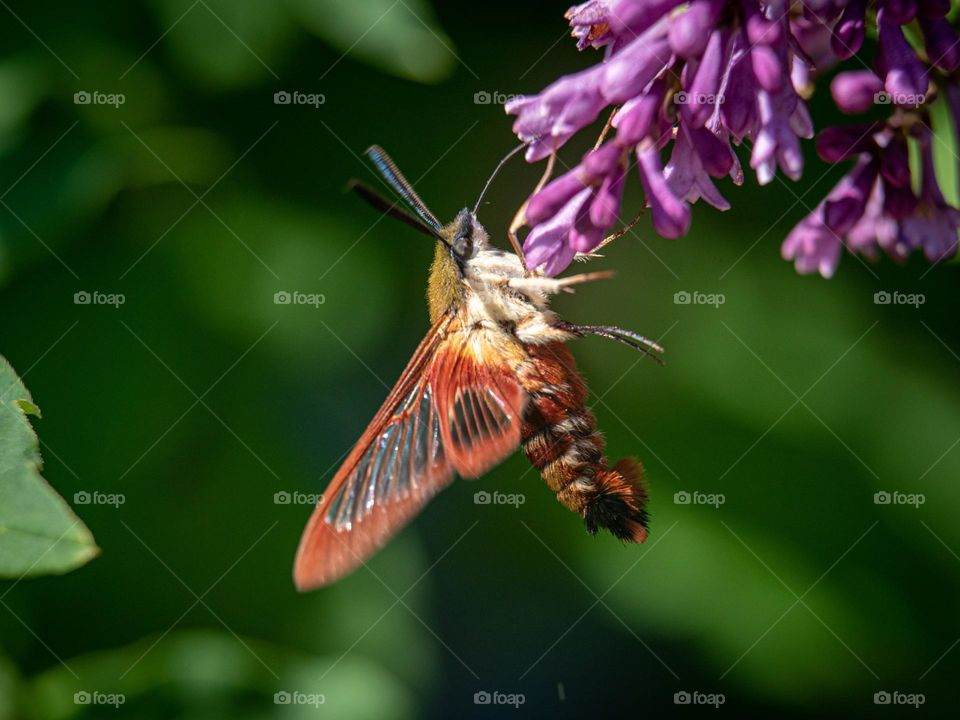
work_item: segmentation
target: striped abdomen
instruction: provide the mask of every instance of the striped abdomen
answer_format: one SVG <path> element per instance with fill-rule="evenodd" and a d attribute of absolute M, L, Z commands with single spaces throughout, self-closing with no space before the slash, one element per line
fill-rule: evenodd
<path fill-rule="evenodd" d="M 576 369 L 575 362 L 566 344 L 556 342 L 543 345 L 526 345 L 529 360 L 519 374 L 520 381 L 530 397 L 524 416 L 522 439 L 524 451 L 561 503 L 583 517 L 588 531 L 593 534 L 601 527 L 609 530 L 620 539 L 643 543 L 647 535 L 646 491 L 639 462 L 631 458 L 620 460 L 610 469 L 603 454 L 604 442 L 596 427 L 595 417 L 586 406 L 587 388 Z"/>

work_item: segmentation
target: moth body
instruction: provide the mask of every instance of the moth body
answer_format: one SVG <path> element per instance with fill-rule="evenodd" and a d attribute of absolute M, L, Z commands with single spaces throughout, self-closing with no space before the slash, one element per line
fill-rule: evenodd
<path fill-rule="evenodd" d="M 380 147 L 368 151 L 381 173 L 414 213 L 409 215 L 364 186 L 355 187 L 373 205 L 435 239 L 435 253 L 428 280 L 427 301 L 431 327 L 386 400 L 327 487 L 302 536 L 294 568 L 294 580 L 302 591 L 329 584 L 360 566 L 457 476 L 476 479 L 521 446 L 562 504 L 580 515 L 591 535 L 603 527 L 626 541 L 641 542 L 647 537 L 646 492 L 639 463 L 629 458 L 609 467 L 594 416 L 586 405 L 588 390 L 565 343 L 586 333 L 611 338 L 644 352 L 662 349 L 641 336 L 610 326 L 571 325 L 549 309 L 549 297 L 573 284 L 608 275 L 596 272 L 556 280 L 527 270 L 519 255 L 495 248 L 473 212 L 465 207 L 449 225 L 441 226 Z"/>
<path fill-rule="evenodd" d="M 647 493 L 640 464 L 634 459 L 621 460 L 611 469 L 603 453 L 604 443 L 587 403 L 588 390 L 565 343 L 576 336 L 558 316 L 548 308 L 550 282 L 524 283 L 528 276 L 517 256 L 489 246 L 486 232 L 466 208 L 447 229 L 453 238 L 465 235 L 478 239 L 470 256 L 445 268 L 458 275 L 462 288 L 447 311 L 458 315 L 457 331 L 473 333 L 481 354 L 491 350 L 508 361 L 528 399 L 523 409 L 521 435 L 523 450 L 562 504 L 582 516 L 591 535 L 603 527 L 622 539 L 641 543 L 647 536 Z M 431 282 L 448 282 L 432 275 Z"/>

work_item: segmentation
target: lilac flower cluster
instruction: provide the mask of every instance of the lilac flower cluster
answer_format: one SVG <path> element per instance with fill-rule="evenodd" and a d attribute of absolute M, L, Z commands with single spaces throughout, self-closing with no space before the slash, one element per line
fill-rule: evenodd
<path fill-rule="evenodd" d="M 825 129 L 817 137 L 817 153 L 828 162 L 856 159 L 855 164 L 826 197 L 787 237 L 782 248 L 783 257 L 793 260 L 800 273 L 818 272 L 825 277 L 831 277 L 838 264 L 843 246 L 874 261 L 881 249 L 896 260 L 905 260 L 914 250 L 921 249 L 929 261 L 936 262 L 956 254 L 960 211 L 947 204 L 936 178 L 933 156 L 934 137 L 930 128 L 921 121 L 906 127 L 898 127 L 894 124 L 858 125 Z M 909 138 L 915 139 L 920 147 L 921 164 L 919 193 L 914 193 L 907 144 Z"/>
<path fill-rule="evenodd" d="M 828 163 L 856 160 L 853 167 L 815 209 L 787 237 L 782 248 L 783 257 L 793 260 L 798 272 L 817 272 L 828 278 L 835 272 L 843 248 L 875 260 L 880 250 L 901 261 L 920 248 L 929 261 L 936 262 L 956 254 L 960 212 L 946 202 L 936 176 L 933 155 L 936 142 L 925 106 L 932 90 L 944 94 L 955 118 L 960 118 L 960 90 L 951 76 L 960 66 L 960 38 L 944 17 L 950 4 L 936 0 L 879 3 L 876 15 L 878 42 L 874 69 L 844 71 L 834 76 L 830 93 L 839 110 L 850 115 L 862 114 L 878 103 L 891 105 L 893 112 L 884 123 L 826 128 L 817 137 L 817 152 Z M 864 38 L 866 1 L 848 2 L 836 25 L 831 48 L 844 60 L 860 48 Z M 915 20 L 924 37 L 925 63 L 907 41 L 902 26 Z M 920 177 L 914 183 L 907 145 L 916 142 L 920 157 Z M 931 71 L 942 73 L 932 87 Z"/>
<path fill-rule="evenodd" d="M 814 137 L 813 124 L 805 103 L 821 73 L 856 56 L 873 24 L 877 30 L 876 54 L 870 70 L 859 57 L 857 69 L 840 72 L 830 85 L 835 102 L 843 112 L 855 115 L 885 104 L 892 112 L 885 122 L 824 129 L 817 141 L 818 154 L 828 162 L 856 161 L 850 172 L 784 242 L 782 253 L 802 272 L 834 273 L 843 247 L 873 259 L 881 250 L 900 260 L 919 247 L 932 262 L 956 253 L 959 212 L 945 201 L 933 169 L 933 144 L 927 105 L 939 92 L 960 115 L 960 90 L 953 75 L 960 65 L 960 39 L 948 20 L 949 0 L 589 0 L 566 12 L 579 48 L 603 49 L 603 62 L 554 82 L 537 95 L 517 98 L 505 107 L 516 119 L 513 130 L 527 146 L 527 161 L 543 160 L 612 107 L 609 131 L 576 165 L 535 192 L 525 206 L 525 221 L 532 228 L 523 243 L 528 265 L 555 276 L 579 253 L 590 253 L 620 221 L 623 188 L 635 157 L 653 227 L 662 236 L 675 239 L 689 232 L 692 204 L 701 198 L 721 211 L 730 208 L 714 181 L 726 177 L 742 184 L 743 171 L 733 146 L 744 144 L 750 149 L 749 163 L 761 185 L 771 183 L 778 170 L 794 181 L 804 172 L 801 140 Z M 907 146 L 914 142 L 920 151 L 923 178 L 913 179 Z M 922 37 L 922 47 L 915 48 L 908 39 Z"/>

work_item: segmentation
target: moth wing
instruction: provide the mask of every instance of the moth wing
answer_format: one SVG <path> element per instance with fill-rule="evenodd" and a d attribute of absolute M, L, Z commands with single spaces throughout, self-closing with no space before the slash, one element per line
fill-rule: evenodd
<path fill-rule="evenodd" d="M 415 352 L 399 381 L 331 482 L 312 515 L 302 537 L 294 566 L 294 581 L 301 591 L 327 585 L 357 568 L 415 516 L 432 497 L 452 482 L 454 471 L 466 477 L 476 477 L 506 457 L 520 444 L 521 415 L 527 398 L 504 354 L 490 348 L 485 329 L 449 331 L 455 316 L 449 313 L 435 324 Z"/>

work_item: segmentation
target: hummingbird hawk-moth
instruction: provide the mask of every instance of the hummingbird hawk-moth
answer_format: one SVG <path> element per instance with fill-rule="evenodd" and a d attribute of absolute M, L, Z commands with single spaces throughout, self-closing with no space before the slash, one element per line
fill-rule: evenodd
<path fill-rule="evenodd" d="M 442 226 L 383 150 L 375 146 L 366 151 L 381 174 L 414 214 L 404 211 L 363 184 L 353 186 L 365 200 L 436 240 L 427 293 L 431 326 L 392 391 L 323 494 L 303 534 L 295 561 L 294 580 L 301 591 L 329 584 L 360 566 L 457 476 L 476 479 L 520 446 L 562 504 L 582 517 L 589 534 L 603 527 L 622 540 L 639 543 L 647 539 L 647 495 L 641 463 L 629 457 L 610 465 L 604 455 L 604 441 L 586 404 L 588 391 L 566 342 L 590 334 L 618 340 L 657 359 L 649 350 L 663 352 L 659 346 L 637 334 L 611 326 L 575 325 L 564 321 L 548 308 L 548 297 L 576 283 L 609 275 L 595 272 L 556 280 L 527 268 L 512 232 L 513 253 L 493 247 L 474 210 L 463 208 L 449 225 Z"/>

